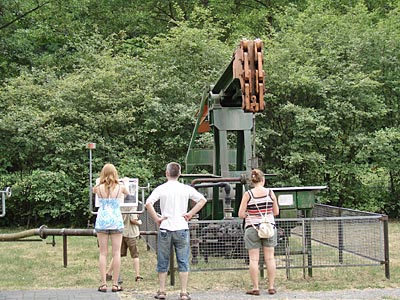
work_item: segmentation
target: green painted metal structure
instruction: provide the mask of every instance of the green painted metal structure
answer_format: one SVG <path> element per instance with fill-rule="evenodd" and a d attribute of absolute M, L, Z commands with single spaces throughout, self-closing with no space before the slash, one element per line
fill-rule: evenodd
<path fill-rule="evenodd" d="M 201 100 L 196 122 L 189 145 L 185 161 L 186 169 L 182 177 L 194 184 L 208 184 L 209 191 L 206 193 L 211 201 L 204 210 L 202 218 L 207 219 L 219 219 L 233 217 L 229 211 L 237 212 L 245 187 L 249 185 L 250 170 L 258 167 L 254 142 L 255 115 L 265 109 L 264 96 L 263 46 L 262 41 L 257 39 L 253 41 L 242 40 L 234 53 L 231 61 L 217 82 L 204 90 Z M 315 202 L 316 192 L 327 187 L 295 187 L 275 189 L 283 218 L 295 218 L 300 210 L 307 217 Z M 227 181 L 233 186 L 234 196 L 232 201 L 228 201 L 232 208 L 227 207 L 220 192 L 221 186 L 216 184 Z M 213 144 L 210 148 L 196 147 L 199 134 L 212 134 Z M 230 194 L 224 196 L 230 199 Z"/>

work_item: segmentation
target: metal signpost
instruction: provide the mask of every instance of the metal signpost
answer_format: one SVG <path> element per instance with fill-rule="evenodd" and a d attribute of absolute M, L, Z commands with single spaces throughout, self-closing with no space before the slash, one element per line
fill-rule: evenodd
<path fill-rule="evenodd" d="M 1 212 L 0 217 L 4 217 L 6 213 L 6 209 L 5 202 L 6 197 L 10 197 L 11 195 L 11 189 L 12 188 L 8 187 L 3 191 L 1 191 L 2 197 L 2 208 Z"/>

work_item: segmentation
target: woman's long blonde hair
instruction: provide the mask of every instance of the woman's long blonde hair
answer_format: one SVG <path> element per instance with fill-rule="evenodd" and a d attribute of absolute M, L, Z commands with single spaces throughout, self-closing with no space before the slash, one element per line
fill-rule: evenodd
<path fill-rule="evenodd" d="M 119 180 L 118 173 L 114 165 L 109 163 L 108 163 L 104 165 L 100 174 L 100 181 L 99 185 L 104 183 L 106 193 L 110 193 L 114 188 L 116 186 L 119 184 Z"/>

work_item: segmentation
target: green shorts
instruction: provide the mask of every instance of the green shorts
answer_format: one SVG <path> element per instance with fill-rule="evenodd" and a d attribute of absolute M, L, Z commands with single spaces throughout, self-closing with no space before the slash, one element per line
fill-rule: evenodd
<path fill-rule="evenodd" d="M 245 247 L 247 250 L 252 249 L 257 249 L 261 247 L 273 247 L 277 246 L 277 228 L 275 228 L 275 234 L 270 238 L 261 239 L 258 235 L 258 234 L 257 230 L 253 227 L 251 226 L 247 228 L 246 227 L 244 237 Z"/>

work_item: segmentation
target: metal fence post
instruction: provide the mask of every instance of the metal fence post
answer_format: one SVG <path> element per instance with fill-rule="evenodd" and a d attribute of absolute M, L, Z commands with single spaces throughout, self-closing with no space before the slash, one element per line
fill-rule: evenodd
<path fill-rule="evenodd" d="M 380 219 L 383 221 L 383 225 L 384 243 L 384 250 L 385 270 L 385 278 L 390 279 L 389 257 L 389 243 L 388 224 L 388 217 L 389 216 L 385 215 Z"/>

